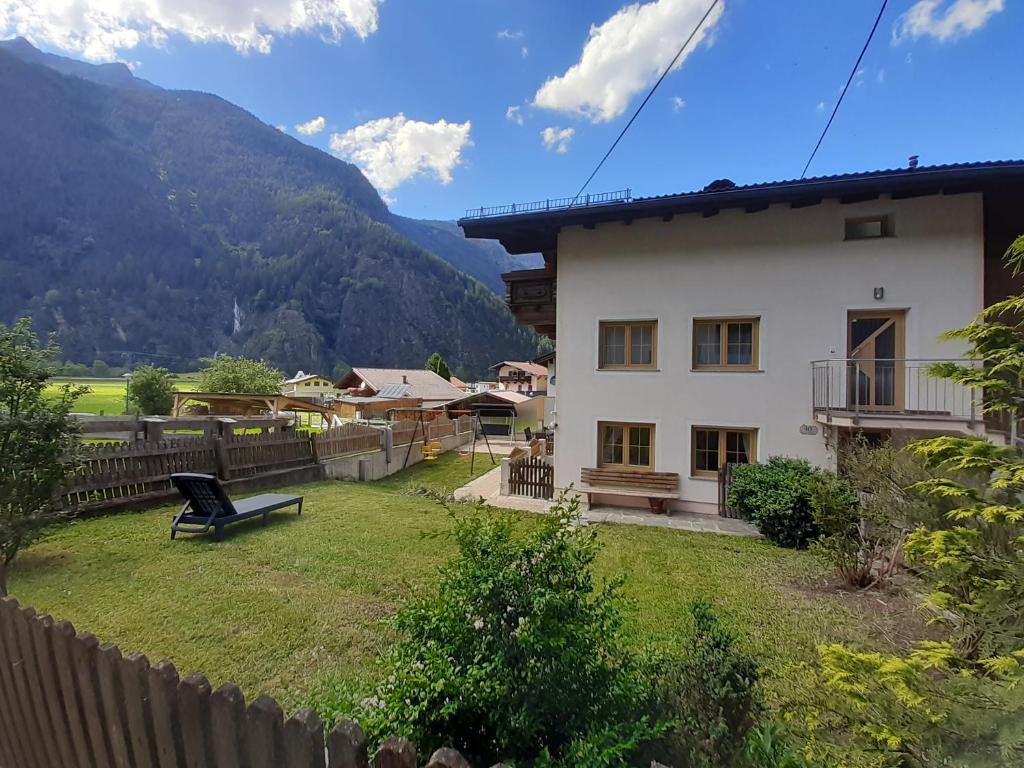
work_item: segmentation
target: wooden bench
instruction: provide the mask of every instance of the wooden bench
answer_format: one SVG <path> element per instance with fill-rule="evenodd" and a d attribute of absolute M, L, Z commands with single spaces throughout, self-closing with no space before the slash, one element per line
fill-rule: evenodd
<path fill-rule="evenodd" d="M 581 484 L 578 489 L 582 493 L 586 493 L 589 506 L 593 494 L 603 494 L 646 498 L 652 512 L 659 513 L 666 512 L 666 501 L 679 498 L 679 473 L 673 473 L 646 471 L 629 471 L 605 468 L 581 468 Z"/>

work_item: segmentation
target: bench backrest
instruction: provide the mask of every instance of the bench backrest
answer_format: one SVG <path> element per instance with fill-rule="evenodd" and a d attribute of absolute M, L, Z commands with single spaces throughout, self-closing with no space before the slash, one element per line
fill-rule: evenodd
<path fill-rule="evenodd" d="M 673 473 L 646 471 L 633 471 L 605 468 L 581 468 L 581 479 L 583 483 L 593 486 L 614 486 L 627 488 L 648 489 L 671 492 L 678 490 L 679 478 L 678 473 Z"/>
<path fill-rule="evenodd" d="M 190 504 L 193 513 L 199 516 L 226 516 L 235 514 L 236 510 L 215 476 L 195 473 L 176 473 L 171 475 L 171 481 Z"/>

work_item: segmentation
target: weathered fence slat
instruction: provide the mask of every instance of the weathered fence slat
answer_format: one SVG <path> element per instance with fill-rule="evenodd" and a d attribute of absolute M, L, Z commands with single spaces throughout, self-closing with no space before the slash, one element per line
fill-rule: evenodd
<path fill-rule="evenodd" d="M 34 651 L 31 635 L 31 627 L 34 623 L 35 613 L 31 608 L 22 608 L 23 614 L 27 620 L 14 622 L 15 636 L 18 646 L 17 650 L 25 679 L 31 694 L 31 705 L 34 711 L 28 714 L 35 716 L 37 730 L 41 736 L 40 756 L 44 756 L 50 764 L 56 765 L 60 759 L 56 744 L 50 736 L 55 726 L 50 720 L 50 713 L 45 701 L 41 676 L 38 667 L 38 658 Z"/>
<path fill-rule="evenodd" d="M 0 607 L 0 682 L 5 702 L 5 712 L 9 713 L 10 719 L 9 725 L 11 742 L 15 750 L 21 755 L 23 763 L 27 766 L 39 765 L 35 746 L 32 742 L 32 735 L 28 729 L 31 723 L 29 714 L 26 710 L 23 687 L 18 679 L 21 665 L 12 638 L 14 630 L 13 622 L 8 619 L 17 611 L 16 603 L 10 602 Z"/>
<path fill-rule="evenodd" d="M 291 768 L 325 768 L 323 725 L 318 715 L 310 709 L 302 709 L 284 723 L 284 733 L 286 764 Z"/>
<path fill-rule="evenodd" d="M 126 726 L 129 736 L 135 768 L 152 768 L 156 765 L 155 746 L 151 724 L 149 685 L 149 663 L 147 658 L 141 654 L 133 653 L 122 659 L 122 690 L 125 702 Z"/>
<path fill-rule="evenodd" d="M 207 731 L 209 719 L 209 700 L 211 693 L 211 686 L 203 675 L 193 675 L 179 682 L 178 692 L 180 724 L 186 765 L 190 768 L 214 768 L 213 756 L 207 757 L 211 751 Z"/>
<path fill-rule="evenodd" d="M 99 643 L 96 637 L 90 633 L 78 633 L 71 645 L 71 654 L 75 667 L 77 687 L 81 697 L 81 705 L 92 756 L 97 766 L 107 766 L 111 764 L 106 736 L 103 729 L 102 704 L 95 672 L 97 651 Z"/>
<path fill-rule="evenodd" d="M 349 720 L 342 720 L 337 723 L 331 732 L 328 741 L 329 758 L 330 762 L 328 768 L 369 768 L 368 745 L 366 737 L 361 727 L 356 722 Z"/>
<path fill-rule="evenodd" d="M 386 740 L 380 747 L 375 756 L 374 768 L 416 768 L 417 760 L 416 748 L 404 738 L 393 737 Z"/>
<path fill-rule="evenodd" d="M 56 624 L 52 635 L 54 658 L 61 690 L 66 721 L 71 734 L 71 738 L 77 760 L 76 764 L 82 768 L 87 768 L 92 765 L 88 741 L 86 736 L 81 704 L 79 700 L 75 671 L 75 661 L 71 652 L 72 646 L 76 641 L 76 632 L 70 623 L 63 621 Z"/>
<path fill-rule="evenodd" d="M 284 765 L 283 742 L 283 712 L 275 700 L 262 694 L 248 706 L 246 727 L 247 741 L 247 758 L 251 768 L 277 768 Z"/>
<path fill-rule="evenodd" d="M 42 616 L 38 621 L 28 622 L 34 645 L 34 650 L 42 682 L 42 690 L 49 712 L 53 738 L 60 756 L 60 764 L 64 766 L 75 766 L 74 748 L 70 741 L 70 735 L 62 706 L 62 698 L 51 646 L 54 622 L 49 616 Z"/>
<path fill-rule="evenodd" d="M 134 768 L 125 734 L 126 718 L 119 705 L 123 700 L 120 688 L 121 654 L 117 647 L 109 644 L 101 644 L 97 652 L 97 673 L 105 723 L 113 760 L 112 764 L 118 768 Z"/>
<path fill-rule="evenodd" d="M 178 674 L 173 664 L 169 662 L 162 662 L 148 670 L 148 679 L 153 730 L 159 768 L 177 768 L 180 738 L 175 732 L 178 719 L 175 704 L 178 679 Z"/>
<path fill-rule="evenodd" d="M 212 693 L 210 701 L 212 736 L 214 757 L 217 768 L 241 768 L 241 757 L 244 753 L 245 718 L 245 701 L 241 690 L 233 684 L 225 684 Z"/>

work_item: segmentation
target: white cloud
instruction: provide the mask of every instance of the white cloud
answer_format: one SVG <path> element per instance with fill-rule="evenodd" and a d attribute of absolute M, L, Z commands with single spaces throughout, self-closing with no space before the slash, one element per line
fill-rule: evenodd
<path fill-rule="evenodd" d="M 318 116 L 306 122 L 295 125 L 295 130 L 300 134 L 307 136 L 315 135 L 323 131 L 326 125 L 326 120 L 324 116 Z"/>
<path fill-rule="evenodd" d="M 528 47 L 524 46 L 522 46 L 520 50 L 521 56 L 524 58 L 528 57 L 529 53 L 529 51 Z"/>
<path fill-rule="evenodd" d="M 884 68 L 880 68 L 877 72 L 876 77 L 876 81 L 880 84 L 884 84 L 886 80 L 886 71 Z"/>
<path fill-rule="evenodd" d="M 301 33 L 317 33 L 327 42 L 336 42 L 349 30 L 364 39 L 378 29 L 378 0 L 0 0 L 0 37 L 20 35 L 96 61 L 116 60 L 120 51 L 130 50 L 141 44 L 162 46 L 171 35 L 181 35 L 194 42 L 226 42 L 240 52 L 269 53 L 276 36 Z"/>
<path fill-rule="evenodd" d="M 379 190 L 387 193 L 409 179 L 424 174 L 431 174 L 444 185 L 452 182 L 452 170 L 461 163 L 461 153 L 464 148 L 472 145 L 470 138 L 471 122 L 451 123 L 443 119 L 433 123 L 411 120 L 401 113 L 395 116 L 373 120 L 342 133 L 332 133 L 329 142 L 330 149 L 339 156 L 349 159 L 359 167 Z"/>
<path fill-rule="evenodd" d="M 623 113 L 634 96 L 652 85 L 707 10 L 708 0 L 656 0 L 642 5 L 637 3 L 624 7 L 602 24 L 591 28 L 579 61 L 561 75 L 550 78 L 540 87 L 534 98 L 534 105 L 548 109 L 583 114 L 595 122 L 610 121 Z M 680 68 L 693 50 L 709 35 L 722 15 L 724 4 L 720 2 L 674 66 Z"/>
<path fill-rule="evenodd" d="M 567 154 L 569 145 L 575 133 L 575 129 L 571 128 L 546 127 L 541 132 L 542 140 L 546 149 L 550 151 L 554 151 L 559 154 Z"/>
<path fill-rule="evenodd" d="M 276 129 L 283 133 L 287 133 L 287 126 L 283 125 L 284 124 L 280 124 L 275 126 Z"/>
<path fill-rule="evenodd" d="M 521 127 L 524 123 L 524 119 L 520 106 L 509 106 L 506 111 L 506 119 L 512 121 Z"/>
<path fill-rule="evenodd" d="M 682 97 L 678 96 L 673 96 L 671 100 L 673 109 L 674 112 L 678 112 L 685 108 L 686 102 Z"/>
<path fill-rule="evenodd" d="M 815 108 L 818 113 L 824 113 L 826 109 L 826 105 L 824 101 L 819 101 Z"/>
<path fill-rule="evenodd" d="M 524 33 L 520 30 L 501 29 L 497 34 L 497 39 L 508 40 L 519 40 L 524 37 Z"/>
<path fill-rule="evenodd" d="M 907 38 L 912 39 L 928 36 L 940 42 L 946 42 L 972 33 L 982 28 L 993 15 L 1004 10 L 1005 5 L 1004 0 L 954 0 L 948 4 L 943 0 L 920 0 L 898 19 L 893 31 L 893 41 L 898 43 Z"/>

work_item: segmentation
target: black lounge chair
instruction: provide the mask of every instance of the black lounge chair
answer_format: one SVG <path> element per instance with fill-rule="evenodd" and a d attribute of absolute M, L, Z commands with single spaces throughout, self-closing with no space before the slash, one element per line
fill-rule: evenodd
<path fill-rule="evenodd" d="M 261 515 L 265 525 L 271 512 L 292 505 L 297 505 L 299 516 L 302 512 L 303 497 L 283 494 L 262 494 L 232 502 L 215 476 L 195 473 L 177 473 L 171 475 L 171 480 L 187 501 L 174 518 L 171 527 L 171 540 L 175 538 L 177 532 L 202 534 L 213 528 L 215 541 L 222 541 L 224 526 Z"/>

